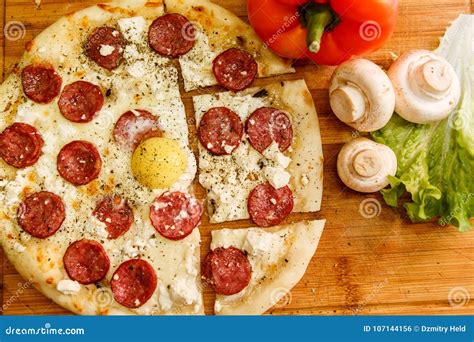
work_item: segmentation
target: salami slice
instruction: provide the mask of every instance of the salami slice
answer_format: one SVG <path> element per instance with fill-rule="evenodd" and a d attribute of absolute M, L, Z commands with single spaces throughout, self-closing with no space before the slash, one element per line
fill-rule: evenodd
<path fill-rule="evenodd" d="M 183 239 L 192 233 L 193 230 L 200 222 L 202 214 L 202 208 L 197 199 L 190 195 L 179 192 L 165 192 L 164 194 L 155 199 L 154 203 L 150 206 L 150 220 L 157 231 L 164 237 L 171 240 L 179 240 Z"/>
<path fill-rule="evenodd" d="M 148 36 L 150 46 L 158 53 L 162 56 L 176 58 L 189 52 L 194 47 L 196 33 L 195 32 L 195 28 L 191 22 L 189 22 L 187 18 L 177 13 L 170 14 L 167 14 L 156 19 L 150 26 Z"/>
<path fill-rule="evenodd" d="M 83 239 L 71 244 L 67 249 L 63 257 L 64 267 L 70 278 L 82 284 L 86 285 L 95 283 L 103 279 L 106 275 L 110 267 L 110 260 L 105 250 L 101 244 L 93 240 Z"/>
<path fill-rule="evenodd" d="M 44 142 L 39 132 L 34 127 L 24 123 L 15 123 L 4 130 L 0 135 L 0 157 L 8 164 L 16 168 L 25 168 L 36 163 L 41 155 Z"/>
<path fill-rule="evenodd" d="M 118 196 L 107 196 L 98 203 L 93 213 L 94 216 L 101 222 L 105 223 L 108 234 L 108 239 L 115 239 L 126 233 L 130 228 L 134 220 L 134 214 L 132 209 L 129 205 L 127 201 Z"/>
<path fill-rule="evenodd" d="M 58 104 L 60 111 L 65 118 L 76 123 L 84 123 L 92 121 L 96 113 L 100 111 L 104 102 L 104 97 L 101 90 L 97 85 L 84 81 L 77 81 L 66 86 L 63 91 L 59 99 Z"/>
<path fill-rule="evenodd" d="M 112 292 L 115 299 L 119 304 L 129 308 L 138 308 L 147 302 L 153 294 L 157 286 L 158 281 L 156 273 L 152 266 L 147 261 L 140 259 L 131 259 L 121 264 L 115 272 L 112 278 L 111 283 Z"/>
<path fill-rule="evenodd" d="M 102 161 L 99 153 L 96 147 L 91 143 L 84 141 L 73 141 L 62 148 L 57 158 L 57 168 L 60 175 L 67 181 L 77 186 L 87 184 L 98 177 L 102 166 Z"/>
<path fill-rule="evenodd" d="M 240 250 L 232 246 L 228 248 L 219 247 L 215 249 L 206 256 L 202 266 L 202 274 L 204 281 L 213 286 L 217 294 L 226 295 L 232 295 L 238 293 L 248 286 L 252 273 L 252 267 L 246 254 Z"/>
<path fill-rule="evenodd" d="M 59 95 L 61 89 L 62 81 L 61 77 L 59 75 L 51 65 L 43 64 L 36 65 L 30 65 L 24 68 L 22 72 L 22 84 L 25 95 L 31 100 L 37 103 L 46 104 L 51 102 L 55 97 Z"/>
<path fill-rule="evenodd" d="M 144 140 L 154 137 L 161 137 L 163 133 L 159 125 L 158 118 L 149 112 L 144 110 L 133 110 L 125 113 L 120 117 L 115 126 L 113 133 L 114 138 L 116 142 L 125 147 L 133 150 Z"/>
<path fill-rule="evenodd" d="M 118 67 L 123 62 L 123 52 L 126 45 L 126 41 L 120 31 L 110 27 L 105 26 L 95 29 L 85 46 L 85 50 L 88 57 L 94 61 L 100 66 L 108 70 L 112 70 Z"/>
<path fill-rule="evenodd" d="M 211 109 L 203 115 L 198 128 L 198 136 L 201 143 L 209 152 L 215 155 L 230 155 L 240 145 L 243 134 L 243 125 L 238 115 L 229 109 L 224 107 L 211 108 Z"/>
<path fill-rule="evenodd" d="M 277 225 L 280 223 L 292 212 L 294 204 L 293 196 L 292 192 L 288 186 L 284 187 L 280 189 L 276 189 L 267 182 L 256 187 L 250 193 L 248 200 L 248 211 L 253 222 L 262 227 L 267 227 Z"/>
<path fill-rule="evenodd" d="M 258 66 L 252 55 L 245 51 L 236 48 L 232 48 L 218 55 L 213 62 L 213 72 L 219 84 L 225 88 L 232 91 L 240 91 L 248 87 L 254 80 L 257 74 Z"/>
<path fill-rule="evenodd" d="M 61 226 L 65 218 L 65 208 L 62 199 L 58 196 L 50 192 L 38 192 L 29 196 L 20 204 L 17 215 L 19 226 L 25 231 L 34 237 L 44 239 L 53 235 Z"/>
<path fill-rule="evenodd" d="M 273 141 L 277 143 L 281 152 L 286 151 L 292 144 L 293 135 L 292 124 L 287 114 L 279 109 L 267 107 L 262 107 L 253 112 L 246 122 L 246 131 L 250 143 L 255 149 L 261 153 L 270 146 Z"/>

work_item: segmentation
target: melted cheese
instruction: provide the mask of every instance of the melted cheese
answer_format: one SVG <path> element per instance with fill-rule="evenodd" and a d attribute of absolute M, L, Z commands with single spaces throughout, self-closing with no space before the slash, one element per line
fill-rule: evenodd
<path fill-rule="evenodd" d="M 81 286 L 77 281 L 73 281 L 68 279 L 64 279 L 59 281 L 56 287 L 58 291 L 64 293 L 62 294 L 70 295 L 74 294 L 80 291 L 81 287 Z"/>

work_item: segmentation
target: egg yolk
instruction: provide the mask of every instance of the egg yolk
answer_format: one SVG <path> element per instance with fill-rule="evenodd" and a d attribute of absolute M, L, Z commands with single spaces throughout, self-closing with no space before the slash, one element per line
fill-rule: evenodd
<path fill-rule="evenodd" d="M 134 175 L 138 182 L 151 189 L 166 189 L 173 185 L 181 176 L 187 167 L 187 159 L 183 150 L 176 141 L 165 138 L 156 137 L 148 139 L 141 143 L 134 152 L 132 158 L 132 170 Z"/>

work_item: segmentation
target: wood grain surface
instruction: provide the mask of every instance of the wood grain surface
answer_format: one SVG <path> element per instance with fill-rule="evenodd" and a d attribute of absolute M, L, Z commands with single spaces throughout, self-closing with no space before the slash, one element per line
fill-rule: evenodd
<path fill-rule="evenodd" d="M 343 144 L 353 138 L 354 132 L 335 118 L 329 107 L 327 89 L 332 68 L 317 66 L 309 62 L 297 62 L 297 74 L 268 80 L 259 80 L 256 84 L 264 84 L 274 80 L 304 78 L 312 92 L 319 116 L 325 157 L 323 208 L 318 214 L 292 215 L 287 222 L 310 218 L 327 218 L 327 224 L 317 251 L 304 278 L 269 314 L 307 315 L 360 314 L 440 314 L 453 315 L 474 313 L 474 231 L 462 234 L 453 227 L 440 228 L 434 223 L 412 224 L 402 210 L 395 210 L 385 205 L 379 195 L 362 195 L 345 188 L 336 175 L 336 156 Z M 415 48 L 435 49 L 448 24 L 461 13 L 473 13 L 473 2 L 466 0 L 400 0 L 400 13 L 396 33 L 385 47 L 369 58 L 387 69 L 394 56 Z M 0 40 L 1 65 L 5 75 L 22 55 L 25 44 L 62 15 L 87 7 L 97 1 L 83 1 L 43 0 L 39 6 L 32 0 L 2 0 L 0 15 L 1 26 L 21 23 L 25 29 L 19 36 Z M 8 315 L 34 314 L 38 315 L 65 314 L 69 313 L 45 297 L 21 278 L 6 258 L 2 258 L 2 313 Z M 202 254 L 208 253 L 211 229 L 224 227 L 250 227 L 249 221 L 212 226 L 205 217 L 202 227 Z M 213 0 L 220 4 L 246 20 L 246 0 Z M 371 219 L 361 209 L 368 200 L 381 206 Z M 213 297 L 212 290 L 205 290 L 206 314 L 213 314 Z M 184 94 L 188 116 L 192 117 L 191 94 Z M 202 190 L 197 186 L 198 193 L 203 196 Z"/>

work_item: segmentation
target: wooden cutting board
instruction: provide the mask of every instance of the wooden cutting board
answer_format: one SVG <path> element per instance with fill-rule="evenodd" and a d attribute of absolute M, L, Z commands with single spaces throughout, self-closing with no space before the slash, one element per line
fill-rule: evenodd
<path fill-rule="evenodd" d="M 336 156 L 343 144 L 352 139 L 354 134 L 350 128 L 339 122 L 331 112 L 328 102 L 327 88 L 332 68 L 317 66 L 309 62 L 298 62 L 296 75 L 275 78 L 278 80 L 304 78 L 312 92 L 319 115 L 325 158 L 323 208 L 319 214 L 294 215 L 287 221 L 293 221 L 310 218 L 324 218 L 328 220 L 318 249 L 302 281 L 268 313 L 273 314 L 329 315 L 338 314 L 442 314 L 453 315 L 474 313 L 474 231 L 462 234 L 452 227 L 440 228 L 433 223 L 411 224 L 403 211 L 389 208 L 378 194 L 362 195 L 349 190 L 339 181 L 336 172 Z M 415 48 L 435 49 L 448 24 L 461 13 L 473 13 L 472 0 L 400 0 L 400 14 L 396 32 L 386 47 L 369 57 L 386 69 L 391 63 L 394 56 Z M 2 71 L 7 74 L 22 54 L 25 44 L 62 15 L 84 8 L 99 1 L 43 0 L 39 6 L 31 0 L 2 0 L 0 10 L 2 25 L 18 22 L 24 24 L 26 30 L 14 39 L 6 40 L 2 37 L 0 51 Z M 30 314 L 45 315 L 68 313 L 38 292 L 22 279 L 4 257 L 1 270 L 3 314 L 9 315 Z M 222 227 L 250 227 L 249 221 L 211 227 L 205 217 L 201 230 L 203 236 L 202 253 L 208 253 L 211 230 Z M 214 0 L 220 4 L 246 20 L 246 0 Z M 380 205 L 372 219 L 362 213 L 361 208 L 367 200 Z M 206 313 L 212 314 L 213 294 L 207 289 L 205 295 Z M 190 94 L 185 94 L 188 115 L 192 116 Z M 257 84 L 264 84 L 270 81 L 261 79 Z"/>

